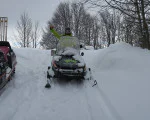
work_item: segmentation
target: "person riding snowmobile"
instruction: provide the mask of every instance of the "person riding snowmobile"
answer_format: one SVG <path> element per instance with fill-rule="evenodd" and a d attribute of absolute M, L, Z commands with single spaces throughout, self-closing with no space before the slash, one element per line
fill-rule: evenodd
<path fill-rule="evenodd" d="M 58 34 L 58 32 L 54 30 L 54 27 L 52 26 L 50 26 L 50 30 L 56 38 L 60 39 L 61 36 L 72 36 L 71 31 L 69 27 L 65 28 L 65 34 L 63 35 Z"/>
<path fill-rule="evenodd" d="M 60 40 L 61 40 L 61 44 L 62 43 L 64 47 L 72 47 L 77 45 L 73 42 L 69 40 L 72 39 L 69 37 L 72 37 L 72 35 L 71 31 L 69 27 L 65 28 L 65 34 L 63 35 L 58 34 L 58 32 L 54 30 L 54 27 L 52 26 L 50 26 L 50 30 L 53 34 L 54 36 Z M 62 40 L 63 40 L 63 41 L 62 42 Z"/>
<path fill-rule="evenodd" d="M 65 36 L 68 37 L 72 37 L 71 31 L 70 28 L 66 27 L 68 28 L 65 28 L 65 34 L 63 35 L 57 34 L 59 33 L 55 30 L 54 29 L 54 28 L 51 24 L 50 28 L 50 32 L 53 33 L 54 36 L 60 40 L 61 40 L 61 42 L 65 42 L 64 43 L 63 45 L 66 47 L 75 45 L 73 44 L 75 43 L 68 44 L 67 39 L 63 39 L 63 41 L 62 40 L 61 37 Z M 50 67 L 48 67 L 47 76 L 47 84 L 45 86 L 46 88 L 50 88 L 52 86 L 50 84 L 51 80 L 49 79 L 52 79 L 50 78 L 54 76 L 49 74 L 51 71 Z"/>

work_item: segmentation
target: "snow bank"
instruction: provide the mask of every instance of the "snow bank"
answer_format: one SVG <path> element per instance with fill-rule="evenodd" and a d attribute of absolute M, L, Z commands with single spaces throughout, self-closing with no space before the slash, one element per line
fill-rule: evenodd
<path fill-rule="evenodd" d="M 85 49 L 88 50 L 94 50 L 94 47 L 92 46 L 85 46 Z"/>
<path fill-rule="evenodd" d="M 85 54 L 86 58 L 93 59 L 88 61 L 90 67 L 91 66 L 92 66 L 94 73 L 93 73 L 95 77 L 99 84 L 99 90 L 102 96 L 108 107 L 113 114 L 115 119 L 134 120 L 150 119 L 150 113 L 149 115 L 150 107 L 150 94 L 149 96 L 150 86 L 149 88 L 150 83 L 149 78 L 150 64 L 149 59 L 150 61 L 150 53 L 148 50 L 144 50 L 140 48 L 130 46 L 129 44 L 123 43 L 117 43 L 115 44 L 110 46 L 109 48 L 100 50 L 94 53 L 92 51 L 89 55 L 89 52 Z M 91 54 L 93 53 L 94 55 Z"/>

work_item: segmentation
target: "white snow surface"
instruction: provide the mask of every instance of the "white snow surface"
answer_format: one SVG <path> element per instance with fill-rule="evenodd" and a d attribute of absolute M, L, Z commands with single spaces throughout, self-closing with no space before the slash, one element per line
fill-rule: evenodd
<path fill-rule="evenodd" d="M 17 58 L 18 63 L 16 69 L 16 73 L 12 80 L 6 85 L 0 95 L 0 120 L 150 120 L 150 96 L 149 92 L 150 90 L 150 82 L 149 78 L 150 70 L 150 51 L 138 48 L 132 47 L 125 43 L 116 43 L 108 48 L 100 50 L 83 50 L 84 54 L 83 58 L 87 64 L 87 66 L 91 67 L 94 78 L 98 81 L 98 85 L 94 87 L 91 86 L 90 81 L 86 80 L 79 84 L 75 81 L 65 82 L 53 82 L 52 88 L 48 89 L 44 88 L 46 81 L 46 75 L 47 67 L 50 65 L 52 58 L 49 50 L 28 49 L 18 48 L 14 48 Z"/>
<path fill-rule="evenodd" d="M 88 50 L 94 50 L 94 47 L 92 46 L 85 46 L 85 49 Z"/>

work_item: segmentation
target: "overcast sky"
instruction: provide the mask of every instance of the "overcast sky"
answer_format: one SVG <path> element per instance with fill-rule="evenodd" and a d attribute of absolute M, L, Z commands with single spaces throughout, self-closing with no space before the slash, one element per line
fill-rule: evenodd
<path fill-rule="evenodd" d="M 52 16 L 59 3 L 63 1 L 73 1 L 71 0 L 0 0 L 0 17 L 8 17 L 8 39 L 10 39 L 10 38 L 13 34 L 12 32 L 14 31 L 17 23 L 17 19 L 18 21 L 20 16 L 24 11 L 27 12 L 34 22 L 35 21 L 39 21 L 41 26 L 42 27 L 46 26 L 47 21 L 50 19 L 51 19 Z"/>

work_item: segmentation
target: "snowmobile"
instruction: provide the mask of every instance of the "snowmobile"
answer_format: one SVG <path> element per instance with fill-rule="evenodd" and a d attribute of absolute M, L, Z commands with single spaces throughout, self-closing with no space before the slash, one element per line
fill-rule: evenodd
<path fill-rule="evenodd" d="M 84 79 L 85 76 L 87 72 L 86 64 L 83 59 L 82 56 L 84 55 L 83 51 L 80 55 L 80 48 L 82 48 L 82 45 L 79 44 L 79 42 L 78 38 L 69 36 L 62 36 L 58 42 L 56 49 L 57 50 L 51 50 L 51 56 L 53 56 L 53 58 L 51 64 L 51 68 L 50 66 L 48 67 L 47 76 L 47 83 L 45 87 L 47 88 L 51 87 L 50 84 L 50 83 L 52 80 L 52 78 L 60 78 L 64 77 L 76 79 L 80 79 L 80 80 Z"/>
<path fill-rule="evenodd" d="M 54 75 L 57 79 L 58 78 L 65 76 L 70 77 L 74 77 L 83 78 L 85 74 L 86 70 L 86 65 L 83 59 L 80 54 L 79 47 L 78 39 L 75 37 L 71 37 L 67 36 L 66 38 L 66 36 L 61 38 L 58 44 L 56 53 L 53 57 L 52 63 L 51 64 L 53 72 L 54 70 Z M 82 54 L 83 56 L 83 53 Z"/>
<path fill-rule="evenodd" d="M 14 52 L 9 43 L 10 42 L 4 41 L 0 41 L 0 89 L 2 89 L 11 78 L 15 72 L 15 68 L 17 63 L 16 58 L 16 56 Z"/>

